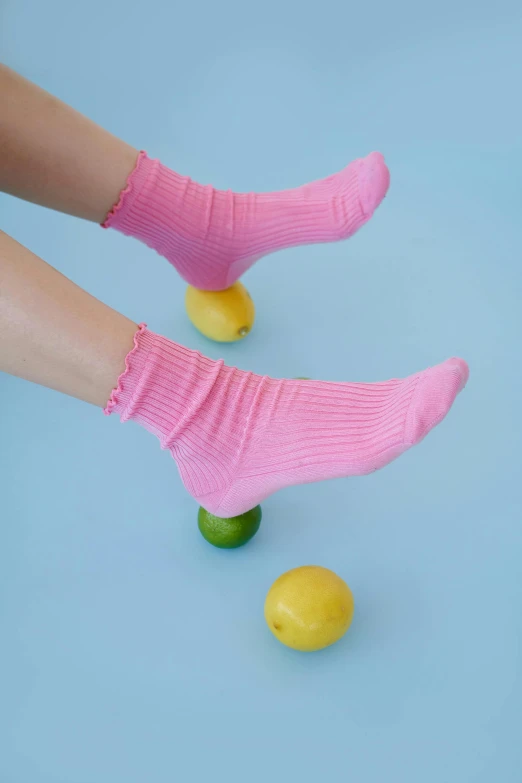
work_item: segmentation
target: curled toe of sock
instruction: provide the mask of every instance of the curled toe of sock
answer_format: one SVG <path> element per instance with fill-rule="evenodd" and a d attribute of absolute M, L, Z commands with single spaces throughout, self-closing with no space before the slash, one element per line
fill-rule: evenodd
<path fill-rule="evenodd" d="M 373 152 L 369 155 L 360 161 L 359 177 L 360 201 L 363 211 L 366 216 L 371 216 L 375 210 L 383 200 L 388 190 L 390 182 L 390 174 L 382 154 L 378 152 Z"/>
<path fill-rule="evenodd" d="M 469 376 L 468 364 L 463 359 L 453 358 L 441 364 L 425 371 L 419 378 L 417 387 L 412 400 L 406 423 L 405 438 L 408 444 L 413 445 L 420 442 L 435 426 L 441 422 L 449 411 L 456 397 L 466 384 Z"/>

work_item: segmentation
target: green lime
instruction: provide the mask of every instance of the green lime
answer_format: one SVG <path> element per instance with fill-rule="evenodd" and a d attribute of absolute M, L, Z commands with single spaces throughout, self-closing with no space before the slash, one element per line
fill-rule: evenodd
<path fill-rule="evenodd" d="M 200 507 L 198 514 L 198 526 L 201 533 L 208 542 L 216 547 L 230 549 L 244 545 L 255 535 L 259 528 L 262 516 L 261 506 L 260 505 L 240 515 L 226 519 L 214 515 Z"/>

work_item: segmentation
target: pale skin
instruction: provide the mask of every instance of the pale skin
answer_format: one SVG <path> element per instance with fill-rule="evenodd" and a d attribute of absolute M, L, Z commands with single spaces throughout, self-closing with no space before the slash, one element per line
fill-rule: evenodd
<path fill-rule="evenodd" d="M 88 294 L 0 230 L 0 370 L 69 395 L 103 408 L 125 365 L 125 357 L 132 347 L 137 325 Z M 6 67 L 0 64 L 0 190 L 23 199 L 97 223 L 102 223 L 118 197 L 136 163 L 138 151 Z"/>
<path fill-rule="evenodd" d="M 28 201 L 101 224 L 115 202 L 137 160 L 138 151 L 100 127 L 76 111 L 0 63 L 0 190 Z"/>
<path fill-rule="evenodd" d="M 0 231 L 0 325 L 2 336 L 0 343 L 0 370 L 56 390 L 100 407 L 104 407 L 125 365 L 125 357 L 132 348 L 137 324 L 116 312 L 87 293 L 31 252 Z"/>

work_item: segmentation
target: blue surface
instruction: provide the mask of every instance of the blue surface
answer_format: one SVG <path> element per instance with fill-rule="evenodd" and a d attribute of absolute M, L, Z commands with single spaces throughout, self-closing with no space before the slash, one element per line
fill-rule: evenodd
<path fill-rule="evenodd" d="M 456 354 L 470 361 L 471 381 L 446 421 L 419 447 L 375 476 L 290 489 L 266 501 L 261 533 L 245 549 L 227 553 L 210 548 L 197 533 L 195 502 L 184 493 L 172 460 L 144 430 L 104 418 L 96 409 L 5 376 L 1 377 L 2 443 L 0 555 L 0 783 L 135 783 L 350 780 L 356 783 L 518 783 L 522 775 L 522 616 L 521 363 L 521 12 L 514 2 L 367 3 L 356 8 L 331 0 L 309 7 L 296 0 L 267 0 L 255 8 L 244 2 L 149 3 L 3 0 L 0 42 L 4 60 L 135 145 L 198 180 L 242 190 L 286 188 L 332 172 L 376 147 L 385 153 L 392 172 L 392 191 L 370 225 L 347 244 L 293 250 L 261 261 L 245 278 L 259 311 L 255 330 L 243 344 L 223 348 L 206 341 L 190 328 L 183 310 L 184 285 L 161 258 L 129 239 L 6 197 L 0 199 L 2 227 L 103 301 L 181 342 L 239 366 L 268 374 L 367 381 L 405 375 Z M 334 568 L 351 585 L 357 602 L 353 628 L 341 643 L 322 653 L 304 657 L 279 646 L 265 627 L 261 609 L 266 591 L 281 571 L 311 562 Z"/>

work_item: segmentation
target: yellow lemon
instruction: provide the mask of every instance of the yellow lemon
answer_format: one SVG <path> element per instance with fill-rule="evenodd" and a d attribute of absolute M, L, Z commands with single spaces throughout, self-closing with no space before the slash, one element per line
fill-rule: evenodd
<path fill-rule="evenodd" d="M 349 587 L 340 577 L 330 570 L 319 566 L 303 566 L 284 573 L 274 582 L 267 595 L 264 609 L 266 622 L 271 631 L 279 641 L 291 648 L 302 651 L 316 651 L 333 644 L 343 636 L 351 624 L 354 611 L 353 596 Z"/>
<path fill-rule="evenodd" d="M 205 336 L 217 342 L 234 342 L 242 339 L 251 331 L 255 317 L 255 308 L 251 297 L 244 285 L 238 281 L 229 288 L 222 291 L 205 291 L 189 286 L 186 291 L 185 304 L 188 317 L 195 327 Z"/>

